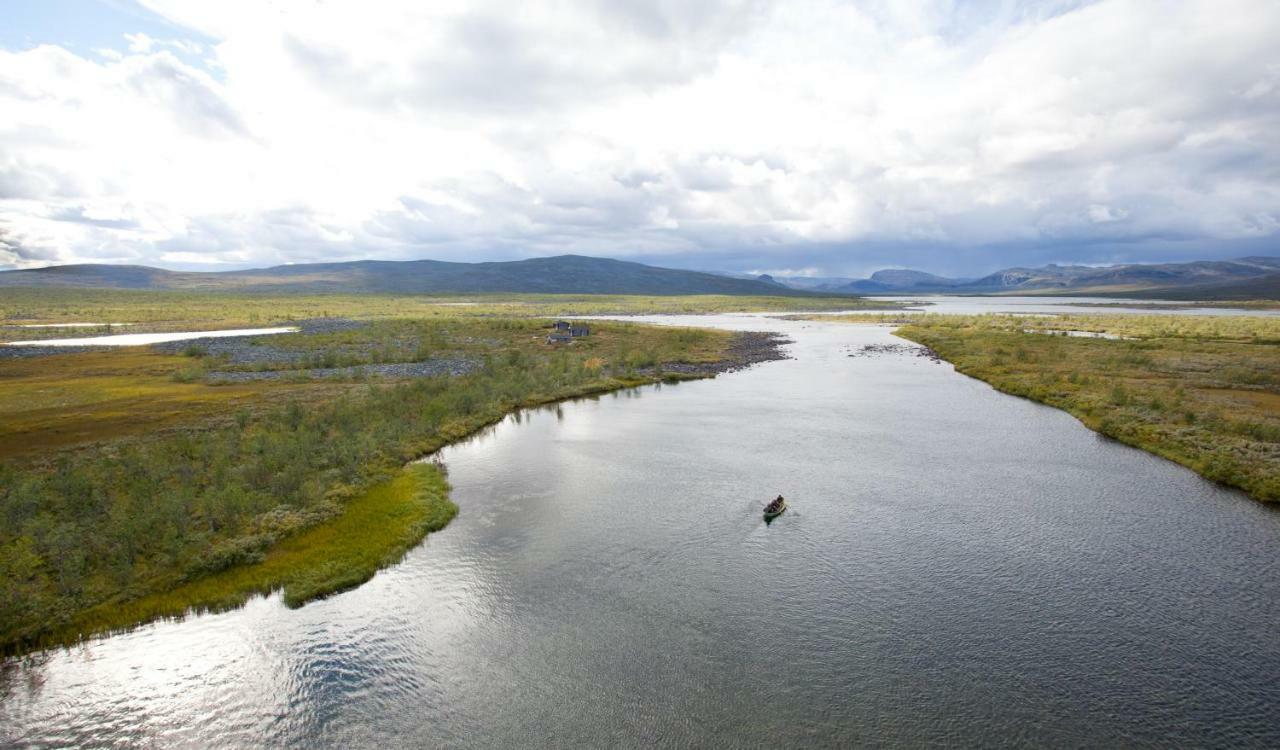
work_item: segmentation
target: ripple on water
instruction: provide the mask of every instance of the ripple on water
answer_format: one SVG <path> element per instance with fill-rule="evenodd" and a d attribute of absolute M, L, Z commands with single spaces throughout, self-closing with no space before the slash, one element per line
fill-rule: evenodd
<path fill-rule="evenodd" d="M 363 587 L 290 611 L 272 596 L 237 611 L 152 626 L 4 670 L 0 736 L 25 744 L 525 747 L 530 746 L 793 745 L 1279 746 L 1276 622 L 1280 614 L 1280 579 L 1273 551 L 1280 540 L 1280 515 L 1172 464 L 1094 435 L 1067 414 L 1015 398 L 915 357 L 847 358 L 848 350 L 895 342 L 885 328 L 786 322 L 728 316 L 698 322 L 786 331 L 795 358 L 723 377 L 532 411 L 442 453 L 461 512 L 451 525 Z M 760 508 L 779 491 L 789 498 L 789 512 L 766 526 Z"/>

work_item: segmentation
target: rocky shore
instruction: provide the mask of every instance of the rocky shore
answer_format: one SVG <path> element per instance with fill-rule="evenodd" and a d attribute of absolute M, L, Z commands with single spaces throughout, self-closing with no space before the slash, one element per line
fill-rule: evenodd
<path fill-rule="evenodd" d="M 472 359 L 458 358 L 441 358 L 418 362 L 373 364 L 343 367 L 252 371 L 210 371 L 206 377 L 210 382 L 225 383 L 288 379 L 339 379 L 373 377 L 404 378 L 450 376 L 466 375 L 481 366 L 481 362 Z"/>
<path fill-rule="evenodd" d="M 791 359 L 782 348 L 793 341 L 781 334 L 769 332 L 737 332 L 726 353 L 727 358 L 713 363 L 667 363 L 658 368 L 644 368 L 641 373 L 647 375 L 655 375 L 665 373 L 677 373 L 685 375 L 709 376 L 741 370 L 762 362 Z"/>
<path fill-rule="evenodd" d="M 23 359 L 47 356 L 59 354 L 69 354 L 102 351 L 105 347 L 83 346 L 34 346 L 30 345 L 18 346 L 0 345 L 0 360 L 11 359 Z"/>
<path fill-rule="evenodd" d="M 885 355 L 895 355 L 914 356 L 927 359 L 935 363 L 942 363 L 942 359 L 935 351 L 928 347 L 912 344 L 895 344 L 872 344 L 863 346 L 850 352 L 847 356 L 855 358 Z"/>
<path fill-rule="evenodd" d="M 205 377 L 208 382 L 230 383 L 293 379 L 338 379 L 372 377 L 402 378 L 456 376 L 472 372 L 481 366 L 480 360 L 465 358 L 435 358 L 425 361 L 314 368 L 297 367 L 316 354 L 308 351 L 290 350 L 271 345 L 268 337 L 248 335 L 233 337 L 203 337 L 150 345 L 156 351 L 174 355 L 195 352 L 223 364 L 248 368 L 209 371 Z M 711 363 L 668 363 L 658 367 L 641 368 L 638 372 L 645 375 L 679 374 L 693 376 L 710 376 L 740 370 L 762 362 L 789 359 L 783 348 L 792 341 L 781 334 L 766 332 L 736 332 L 724 359 Z M 33 357 L 105 350 L 101 346 L 49 347 L 32 346 L 12 347 L 0 346 L 0 359 Z M 354 329 L 369 325 L 365 322 L 342 318 L 322 318 L 295 322 L 300 334 L 320 334 Z"/>
<path fill-rule="evenodd" d="M 203 351 L 206 356 L 222 358 L 227 364 L 242 365 L 289 365 L 303 362 L 315 353 L 278 348 L 264 342 L 270 337 L 261 338 L 253 334 L 244 336 L 226 337 L 205 337 L 155 344 L 151 347 L 156 351 L 168 354 L 181 354 L 195 350 Z M 307 335 L 330 333 L 361 328 L 369 324 L 365 322 L 342 318 L 320 318 L 299 321 L 289 324 L 298 328 L 298 334 Z"/>

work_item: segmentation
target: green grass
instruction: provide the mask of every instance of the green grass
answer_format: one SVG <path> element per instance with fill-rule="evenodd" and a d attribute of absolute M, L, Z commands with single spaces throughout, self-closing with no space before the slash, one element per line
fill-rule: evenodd
<path fill-rule="evenodd" d="M 365 579 L 400 542 L 390 533 L 382 547 L 361 542 L 358 555 L 337 555 L 325 530 L 341 523 L 372 487 L 382 486 L 410 462 L 501 418 L 515 409 L 664 379 L 661 367 L 666 363 L 715 361 L 724 358 L 732 333 L 607 322 L 592 323 L 592 335 L 567 346 L 546 344 L 546 321 L 459 315 L 421 320 L 381 319 L 351 332 L 263 337 L 264 346 L 311 355 L 338 351 L 359 361 L 394 361 L 441 356 L 470 358 L 480 367 L 466 376 L 385 381 L 354 378 L 338 382 L 279 381 L 223 386 L 205 379 L 204 372 L 228 365 L 202 352 L 168 356 L 137 348 L 0 362 L 0 585 L 0 648 L 13 651 L 202 607 L 229 606 L 256 592 L 283 585 L 286 599 L 294 603 Z"/>
<path fill-rule="evenodd" d="M 47 456 L 65 449 L 133 435 L 141 435 L 220 418 L 226 420 L 240 410 L 285 397 L 308 401 L 335 396 L 339 389 L 332 384 L 260 383 L 237 384 L 214 388 L 199 381 L 199 364 L 186 357 L 160 355 L 145 349 L 133 348 L 26 359 L 0 360 L 0 460 Z M 193 378 L 183 375 L 193 370 Z"/>
<path fill-rule="evenodd" d="M 924 315 L 898 330 L 896 334 L 930 347 L 963 373 L 988 382 L 1001 391 L 1029 398 L 1067 411 L 1098 432 L 1182 464 L 1211 479 L 1241 489 L 1260 501 L 1280 502 L 1280 319 L 1255 317 L 1131 316 L 1127 315 L 1039 317 Z M 1082 338 L 1057 335 L 1065 331 L 1092 331 L 1127 337 L 1121 340 Z"/>
<path fill-rule="evenodd" d="M 845 297 L 766 297 L 719 295 L 669 296 L 605 295 L 480 294 L 470 295 L 302 294 L 0 288 L 0 323 L 120 322 L 136 324 L 113 332 L 141 332 L 263 326 L 319 317 L 450 319 L 462 317 L 508 317 L 575 316 L 609 314 L 673 314 L 810 311 L 856 309 L 893 309 L 896 303 Z M 86 336 L 106 332 L 89 329 L 31 329 L 11 327 L 0 328 L 0 341 Z"/>
<path fill-rule="evenodd" d="M 284 602 L 291 607 L 362 584 L 383 568 L 398 562 L 430 533 L 444 528 L 459 510 L 448 497 L 449 487 L 440 469 L 430 464 L 413 464 L 390 480 L 374 485 L 346 503 L 342 514 L 329 523 L 313 527 L 283 540 L 261 554 L 255 561 L 197 579 L 170 590 L 127 601 L 103 603 L 77 614 L 66 627 L 44 634 L 35 644 L 70 643 L 93 634 L 113 631 L 165 617 L 180 617 L 192 612 L 220 611 L 240 606 L 251 596 L 281 591 Z"/>

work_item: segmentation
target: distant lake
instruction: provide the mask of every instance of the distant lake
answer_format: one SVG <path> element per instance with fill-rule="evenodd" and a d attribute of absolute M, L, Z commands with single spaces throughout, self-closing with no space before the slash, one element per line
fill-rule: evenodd
<path fill-rule="evenodd" d="M 1006 395 L 926 359 L 902 354 L 850 357 L 862 345 L 904 343 L 883 327 L 727 315 L 639 320 L 787 333 L 793 358 L 706 381 L 647 387 L 522 413 L 442 453 L 461 513 L 450 526 L 361 588 L 289 611 L 273 596 L 233 612 L 161 624 L 4 664 L 0 674 L 0 744 L 348 747 L 959 746 L 1280 746 L 1280 647 L 1274 633 L 1280 618 L 1280 513 L 1164 460 L 1098 436 L 1066 413 Z M 791 509 L 767 526 L 760 509 L 781 492 Z"/>
<path fill-rule="evenodd" d="M 136 346 L 203 338 L 216 338 L 264 335 L 296 332 L 300 329 L 294 327 L 273 327 L 265 328 L 178 332 L 124 334 L 74 338 L 63 338 L 19 341 L 7 343 L 4 345 L 15 346 Z"/>
<path fill-rule="evenodd" d="M 913 296 L 872 297 L 867 299 L 903 302 L 922 302 L 921 309 L 929 313 L 976 314 L 997 312 L 1016 314 L 1113 314 L 1130 313 L 1221 316 L 1244 315 L 1273 317 L 1280 316 L 1280 310 L 1271 310 L 1223 307 L 1192 307 L 1185 301 L 1119 299 L 1098 297 L 1079 297 L 1009 296 L 989 297 L 930 295 Z"/>

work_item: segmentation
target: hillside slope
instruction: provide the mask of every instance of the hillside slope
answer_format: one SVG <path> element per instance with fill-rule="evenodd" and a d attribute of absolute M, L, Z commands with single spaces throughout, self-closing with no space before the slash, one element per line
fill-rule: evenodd
<path fill-rule="evenodd" d="M 917 293 L 982 294 L 1084 294 L 1165 297 L 1181 299 L 1280 299 L 1277 278 L 1280 273 L 1280 258 L 1255 256 L 1235 260 L 1156 264 L 1126 264 L 1102 267 L 1049 265 L 1036 268 L 1012 267 L 972 280 L 950 279 L 920 272 L 896 270 L 876 272 L 870 279 L 860 280 L 838 287 L 834 291 L 863 295 Z"/>
<path fill-rule="evenodd" d="M 805 296 L 809 293 L 759 279 L 741 279 L 706 273 L 656 267 L 638 263 L 582 256 L 567 255 L 507 262 L 459 263 L 427 260 L 405 261 L 361 261 L 341 263 L 304 264 L 228 272 L 176 272 L 140 266 L 78 265 L 0 272 L 0 286 L 263 291 L 428 293 L 449 292 L 473 293 L 486 292 L 669 295 L 708 294 L 735 295 Z"/>

